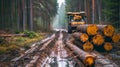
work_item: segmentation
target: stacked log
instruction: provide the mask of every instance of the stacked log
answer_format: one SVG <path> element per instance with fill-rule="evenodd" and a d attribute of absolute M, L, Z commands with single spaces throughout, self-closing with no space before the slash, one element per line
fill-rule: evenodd
<path fill-rule="evenodd" d="M 66 43 L 69 48 L 74 51 L 74 53 L 78 55 L 81 59 L 85 65 L 86 66 L 90 66 L 94 65 L 95 61 L 95 56 L 92 55 L 80 49 L 73 44 L 69 41 Z"/>
<path fill-rule="evenodd" d="M 95 35 L 92 39 L 93 43 L 96 45 L 98 45 L 98 46 L 103 44 L 104 42 L 104 37 L 102 35 L 99 34 Z"/>
<path fill-rule="evenodd" d="M 87 32 L 89 35 L 93 35 L 97 34 L 98 29 L 97 25 L 93 24 L 91 26 L 90 24 L 87 28 Z"/>
<path fill-rule="evenodd" d="M 104 35 L 109 37 L 110 35 L 110 37 L 114 34 L 115 30 L 113 26 L 112 25 L 108 25 L 104 27 L 103 31 Z"/>
<path fill-rule="evenodd" d="M 72 35 L 74 38 L 83 42 L 86 42 L 89 38 L 87 34 L 86 33 L 82 33 L 76 32 L 77 33 L 73 33 Z"/>
<path fill-rule="evenodd" d="M 114 34 L 112 38 L 112 40 L 114 43 L 118 43 L 120 40 L 119 34 Z"/>
<path fill-rule="evenodd" d="M 111 51 L 113 47 L 113 43 L 117 43 L 120 42 L 120 34 L 118 34 L 115 32 L 115 28 L 111 25 L 101 25 L 97 24 L 99 25 L 95 24 L 87 24 L 83 25 L 79 25 L 77 28 L 77 31 L 79 31 L 72 34 L 72 35 L 75 40 L 79 40 L 79 43 L 77 43 L 81 46 L 79 47 L 86 51 L 90 51 L 94 49 L 99 49 L 107 51 Z"/>
<path fill-rule="evenodd" d="M 83 45 L 83 49 L 86 51 L 92 51 L 94 47 L 92 43 L 88 41 L 89 42 L 84 43 Z"/>
<path fill-rule="evenodd" d="M 75 15 L 73 19 L 76 20 L 78 20 L 82 18 L 81 16 L 77 15 Z"/>
<path fill-rule="evenodd" d="M 75 43 L 79 45 L 76 45 L 86 51 L 92 51 L 94 47 L 93 44 L 88 41 L 89 38 L 87 34 L 86 33 L 82 33 L 76 32 L 71 35 L 75 38 L 76 42 L 77 40 L 81 42 L 77 42 Z"/>
<path fill-rule="evenodd" d="M 97 25 L 93 24 L 87 25 L 89 24 L 84 24 L 86 25 L 81 25 L 77 27 L 77 30 L 83 32 L 87 33 L 89 35 L 93 35 L 97 34 L 98 29 Z"/>
<path fill-rule="evenodd" d="M 113 47 L 111 43 L 110 42 L 106 42 L 104 45 L 104 49 L 107 51 L 113 50 L 112 49 Z"/>

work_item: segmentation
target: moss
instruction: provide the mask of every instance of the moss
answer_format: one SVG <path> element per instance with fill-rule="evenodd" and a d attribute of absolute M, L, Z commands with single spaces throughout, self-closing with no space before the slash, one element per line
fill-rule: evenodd
<path fill-rule="evenodd" d="M 16 49 L 20 48 L 16 45 L 11 45 L 7 48 L 11 50 L 12 48 L 13 50 Z"/>
<path fill-rule="evenodd" d="M 21 42 L 25 41 L 25 38 L 21 37 L 20 37 L 16 39 L 17 42 Z"/>
<path fill-rule="evenodd" d="M 1 45 L 0 50 L 0 54 L 7 53 L 7 47 L 2 47 Z"/>

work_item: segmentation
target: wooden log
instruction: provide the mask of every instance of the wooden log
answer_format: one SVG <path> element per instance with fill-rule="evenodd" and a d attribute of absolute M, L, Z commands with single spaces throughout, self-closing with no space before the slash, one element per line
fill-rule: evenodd
<path fill-rule="evenodd" d="M 112 61 L 108 59 L 108 58 L 102 55 L 96 51 L 92 51 L 91 54 L 95 56 L 96 56 L 96 60 L 95 61 L 96 63 L 94 67 L 120 67 Z"/>
<path fill-rule="evenodd" d="M 77 28 L 78 31 L 85 32 L 89 35 L 93 35 L 97 34 L 98 28 L 96 24 L 87 24 L 83 25 L 79 25 Z"/>
<path fill-rule="evenodd" d="M 103 28 L 107 26 L 108 25 L 98 24 L 97 25 L 97 26 L 99 30 L 99 31 L 103 31 Z"/>
<path fill-rule="evenodd" d="M 104 37 L 102 35 L 98 34 L 96 35 L 92 38 L 92 42 L 96 45 L 98 45 L 98 46 L 103 44 L 104 42 Z"/>
<path fill-rule="evenodd" d="M 82 16 L 76 15 L 75 15 L 73 19 L 76 20 L 78 20 L 82 18 Z"/>
<path fill-rule="evenodd" d="M 74 40 L 73 43 L 78 47 L 86 51 L 92 51 L 94 49 L 94 45 L 88 41 L 84 43 L 77 40 Z"/>
<path fill-rule="evenodd" d="M 0 37 L 17 37 L 24 36 L 28 36 L 25 34 L 0 34 Z"/>
<path fill-rule="evenodd" d="M 111 43 L 109 42 L 105 42 L 103 47 L 104 47 L 105 50 L 108 51 L 112 50 L 113 47 Z"/>
<path fill-rule="evenodd" d="M 77 54 L 79 56 L 86 66 L 92 66 L 93 65 L 95 61 L 95 57 L 92 55 L 86 52 L 81 49 L 80 49 L 69 41 L 65 43 L 67 44 L 67 45 L 72 51 L 73 49 L 73 52 Z"/>
<path fill-rule="evenodd" d="M 104 27 L 103 30 L 104 35 L 110 37 L 114 34 L 115 30 L 113 26 L 112 25 L 108 25 Z"/>
<path fill-rule="evenodd" d="M 83 45 L 83 49 L 86 51 L 92 51 L 94 48 L 93 44 L 88 41 L 89 42 L 84 43 Z"/>
<path fill-rule="evenodd" d="M 97 34 L 98 29 L 97 25 L 93 24 L 91 25 L 89 25 L 87 29 L 87 33 L 90 35 L 94 35 Z"/>
<path fill-rule="evenodd" d="M 112 50 L 113 46 L 112 43 L 108 42 L 104 42 L 103 44 L 98 46 L 99 45 L 94 45 L 95 50 L 100 51 L 98 52 L 103 52 L 108 51 L 108 52 Z"/>
<path fill-rule="evenodd" d="M 115 34 L 112 36 L 112 40 L 114 43 L 118 43 L 120 40 L 119 34 Z"/>
<path fill-rule="evenodd" d="M 114 34 L 115 30 L 113 26 L 111 25 L 97 25 L 97 26 L 100 32 L 101 30 L 105 36 L 110 37 Z"/>
<path fill-rule="evenodd" d="M 89 38 L 87 34 L 86 33 L 82 33 L 76 32 L 77 33 L 73 33 L 72 36 L 76 39 L 82 41 L 80 42 L 84 42 L 88 41 Z"/>
<path fill-rule="evenodd" d="M 93 24 L 87 24 L 83 25 L 79 25 L 77 28 L 77 30 L 83 32 L 87 32 L 89 35 L 93 35 L 97 34 L 97 31 L 100 30 L 102 31 L 104 35 L 110 37 L 114 34 L 115 30 L 113 26 L 111 25 L 101 25 L 97 24 L 99 25 Z"/>

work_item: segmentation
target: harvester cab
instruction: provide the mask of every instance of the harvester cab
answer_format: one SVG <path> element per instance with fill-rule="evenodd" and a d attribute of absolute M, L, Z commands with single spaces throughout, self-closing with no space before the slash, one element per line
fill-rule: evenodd
<path fill-rule="evenodd" d="M 85 24 L 86 20 L 84 19 L 86 19 L 85 12 L 83 11 L 79 12 L 67 12 L 68 22 L 68 33 L 71 33 L 76 30 L 77 26 L 83 24 Z"/>

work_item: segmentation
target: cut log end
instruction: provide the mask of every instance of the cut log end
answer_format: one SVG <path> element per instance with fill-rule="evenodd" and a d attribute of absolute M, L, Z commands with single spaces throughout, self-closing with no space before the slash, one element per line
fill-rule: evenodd
<path fill-rule="evenodd" d="M 95 58 L 93 56 L 89 55 L 87 55 L 85 61 L 84 62 L 86 66 L 92 66 L 95 62 L 94 63 Z"/>
<path fill-rule="evenodd" d="M 104 27 L 103 31 L 104 35 L 110 37 L 114 34 L 115 30 L 113 26 L 112 25 L 108 25 Z"/>
<path fill-rule="evenodd" d="M 97 25 L 93 24 L 91 26 L 90 24 L 87 28 L 87 31 L 88 35 L 93 35 L 97 34 L 98 29 Z"/>
<path fill-rule="evenodd" d="M 86 42 L 89 38 L 89 36 L 85 33 L 81 33 L 75 32 L 77 33 L 73 33 L 72 36 L 76 39 L 81 41 L 82 42 Z"/>
<path fill-rule="evenodd" d="M 92 43 L 88 42 L 87 41 L 84 45 L 83 43 L 83 50 L 88 51 L 92 51 L 94 47 Z"/>
<path fill-rule="evenodd" d="M 112 38 L 112 40 L 114 43 L 118 43 L 120 39 L 119 34 L 114 34 Z"/>
<path fill-rule="evenodd" d="M 113 47 L 111 43 L 107 42 L 104 44 L 104 48 L 107 52 L 108 51 L 112 50 Z"/>
<path fill-rule="evenodd" d="M 85 33 L 84 33 L 80 36 L 80 40 L 83 42 L 86 42 L 89 38 L 87 34 Z"/>
<path fill-rule="evenodd" d="M 103 44 L 104 43 L 104 39 L 102 35 L 98 34 L 95 36 L 94 36 L 92 40 L 95 45 L 99 45 L 98 46 Z"/>

